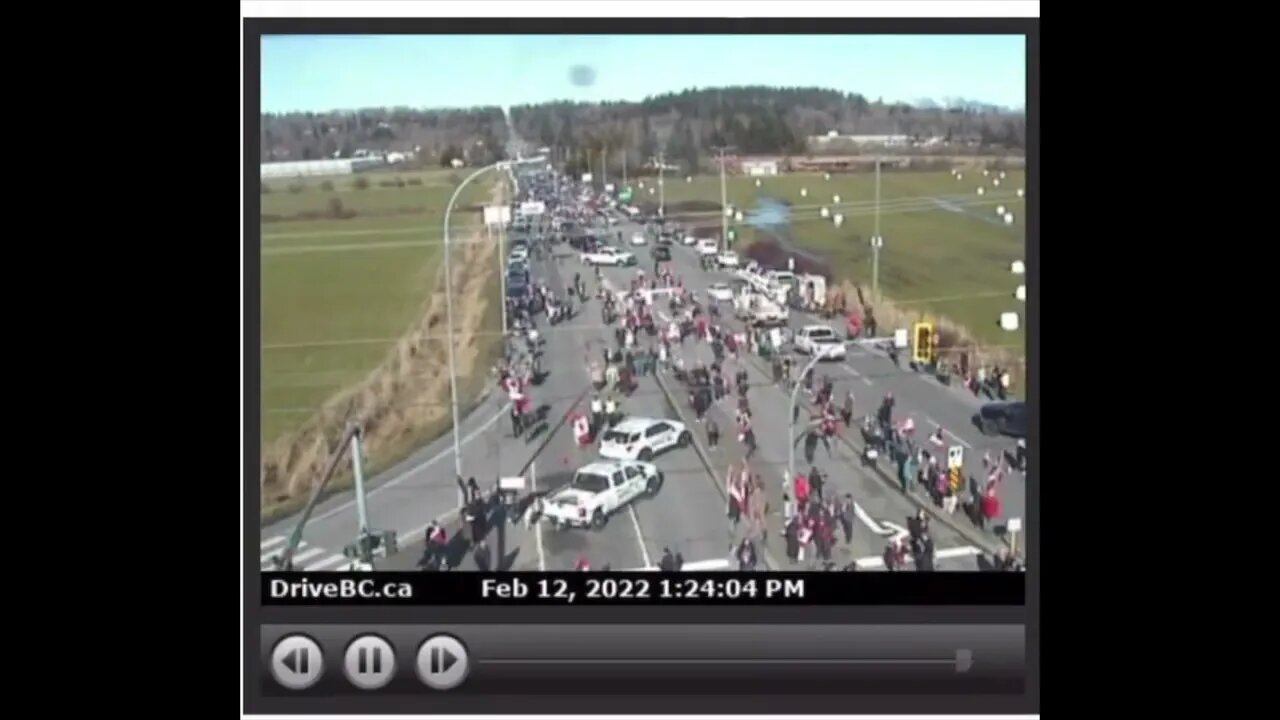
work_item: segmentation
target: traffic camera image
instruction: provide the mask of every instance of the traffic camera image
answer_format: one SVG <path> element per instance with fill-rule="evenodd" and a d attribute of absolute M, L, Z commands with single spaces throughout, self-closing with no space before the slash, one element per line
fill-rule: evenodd
<path fill-rule="evenodd" d="M 1027 183 L 1024 44 L 1021 38 L 877 38 L 873 60 L 860 36 L 614 36 L 605 44 L 574 35 L 475 36 L 463 47 L 446 36 L 300 36 L 263 38 L 260 130 L 261 402 L 260 571 L 329 572 L 917 572 L 1020 571 L 1027 565 L 1026 251 Z M 918 67 L 946 67 L 963 49 L 1004 60 L 965 80 L 955 73 L 921 75 Z M 405 72 L 404 82 L 379 75 L 391 56 L 455 74 Z M 777 57 L 794 71 L 784 86 L 763 71 L 740 57 Z M 850 75 L 825 59 L 862 57 L 884 77 Z M 516 597 L 522 585 L 492 580 L 493 598 Z M 479 62 L 486 52 L 529 62 Z M 557 592 L 523 580 L 525 592 Z"/>

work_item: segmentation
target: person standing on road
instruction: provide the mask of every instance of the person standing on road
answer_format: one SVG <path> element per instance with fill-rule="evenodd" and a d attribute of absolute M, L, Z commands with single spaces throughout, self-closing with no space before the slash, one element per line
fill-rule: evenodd
<path fill-rule="evenodd" d="M 814 499 L 819 503 L 824 502 L 823 491 L 825 483 L 825 479 L 822 474 L 816 466 L 811 466 L 808 477 L 811 493 Z"/>
<path fill-rule="evenodd" d="M 713 418 L 707 418 L 706 423 L 706 431 L 709 445 L 711 450 L 718 450 L 718 445 L 720 438 L 720 430 Z"/>
<path fill-rule="evenodd" d="M 742 424 L 740 438 L 741 441 L 747 449 L 743 459 L 749 459 L 758 449 L 757 442 L 749 413 L 742 413 Z"/>
<path fill-rule="evenodd" d="M 757 555 L 755 546 L 749 538 L 744 538 L 739 544 L 735 553 L 738 563 L 738 571 L 742 572 L 755 571 L 757 564 Z"/>
<path fill-rule="evenodd" d="M 476 545 L 473 555 L 473 559 L 479 572 L 488 572 L 491 568 L 491 555 L 489 547 L 485 540 L 480 540 Z"/>
<path fill-rule="evenodd" d="M 852 494 L 846 494 L 839 504 L 837 514 L 840 525 L 843 532 L 846 544 L 850 544 L 852 540 L 853 530 L 855 517 L 854 502 Z"/>
<path fill-rule="evenodd" d="M 675 558 L 669 547 L 664 547 L 658 565 L 658 571 L 668 573 L 676 571 L 676 565 Z"/>
<path fill-rule="evenodd" d="M 591 416 L 590 435 L 594 437 L 602 426 L 604 417 L 604 404 L 597 393 L 592 398 L 590 405 L 590 410 Z"/>

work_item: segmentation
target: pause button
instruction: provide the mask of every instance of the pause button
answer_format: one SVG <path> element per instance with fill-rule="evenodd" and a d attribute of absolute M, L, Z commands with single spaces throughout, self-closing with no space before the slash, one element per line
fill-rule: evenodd
<path fill-rule="evenodd" d="M 362 690 L 376 690 L 388 684 L 394 676 L 396 663 L 394 649 L 389 642 L 377 635 L 366 635 L 355 638 L 348 646 L 345 653 L 343 667 L 345 676 L 352 685 Z"/>

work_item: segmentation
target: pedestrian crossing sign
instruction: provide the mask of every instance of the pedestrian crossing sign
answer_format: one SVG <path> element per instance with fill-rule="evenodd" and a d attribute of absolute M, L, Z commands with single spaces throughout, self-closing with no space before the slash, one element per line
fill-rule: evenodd
<path fill-rule="evenodd" d="M 963 447 L 959 445 L 953 445 L 948 448 L 947 459 L 947 467 L 950 469 L 959 469 L 963 468 Z"/>

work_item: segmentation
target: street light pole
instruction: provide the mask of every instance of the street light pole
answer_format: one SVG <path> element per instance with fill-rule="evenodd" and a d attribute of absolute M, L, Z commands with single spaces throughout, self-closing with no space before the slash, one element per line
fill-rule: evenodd
<path fill-rule="evenodd" d="M 814 353 L 812 358 L 805 366 L 795 384 L 791 394 L 788 415 L 789 439 L 789 446 L 787 470 L 787 474 L 783 481 L 789 485 L 794 477 L 794 466 L 796 441 L 794 428 L 796 413 L 795 408 L 799 392 L 803 379 L 808 373 L 824 356 L 820 351 L 810 350 Z"/>
<path fill-rule="evenodd" d="M 722 229 L 721 248 L 722 252 L 728 250 L 728 227 L 726 177 L 725 173 L 724 148 L 718 148 L 720 169 L 720 184 L 722 205 L 721 210 Z"/>
<path fill-rule="evenodd" d="M 453 208 L 465 187 L 482 174 L 502 166 L 505 162 L 499 162 L 481 168 L 473 172 L 458 185 L 450 199 L 445 211 L 443 223 L 443 232 L 446 317 L 446 342 L 450 384 L 453 450 L 456 478 L 462 478 L 463 474 L 460 438 L 459 408 L 454 343 L 455 339 L 453 322 L 451 246 L 450 233 L 450 219 Z M 463 488 L 459 486 L 459 506 L 465 505 L 465 494 Z M 502 300 L 505 307 L 505 295 Z"/>
<path fill-rule="evenodd" d="M 880 238 L 881 173 L 881 159 L 878 155 L 875 161 L 875 189 L 874 224 L 872 244 L 873 250 L 873 279 L 872 296 L 878 300 L 878 290 L 879 256 L 881 243 Z"/>
<path fill-rule="evenodd" d="M 664 180 L 665 166 L 664 153 L 660 152 L 658 157 L 659 171 L 659 192 L 660 200 L 659 217 L 665 219 L 665 201 Z"/>

